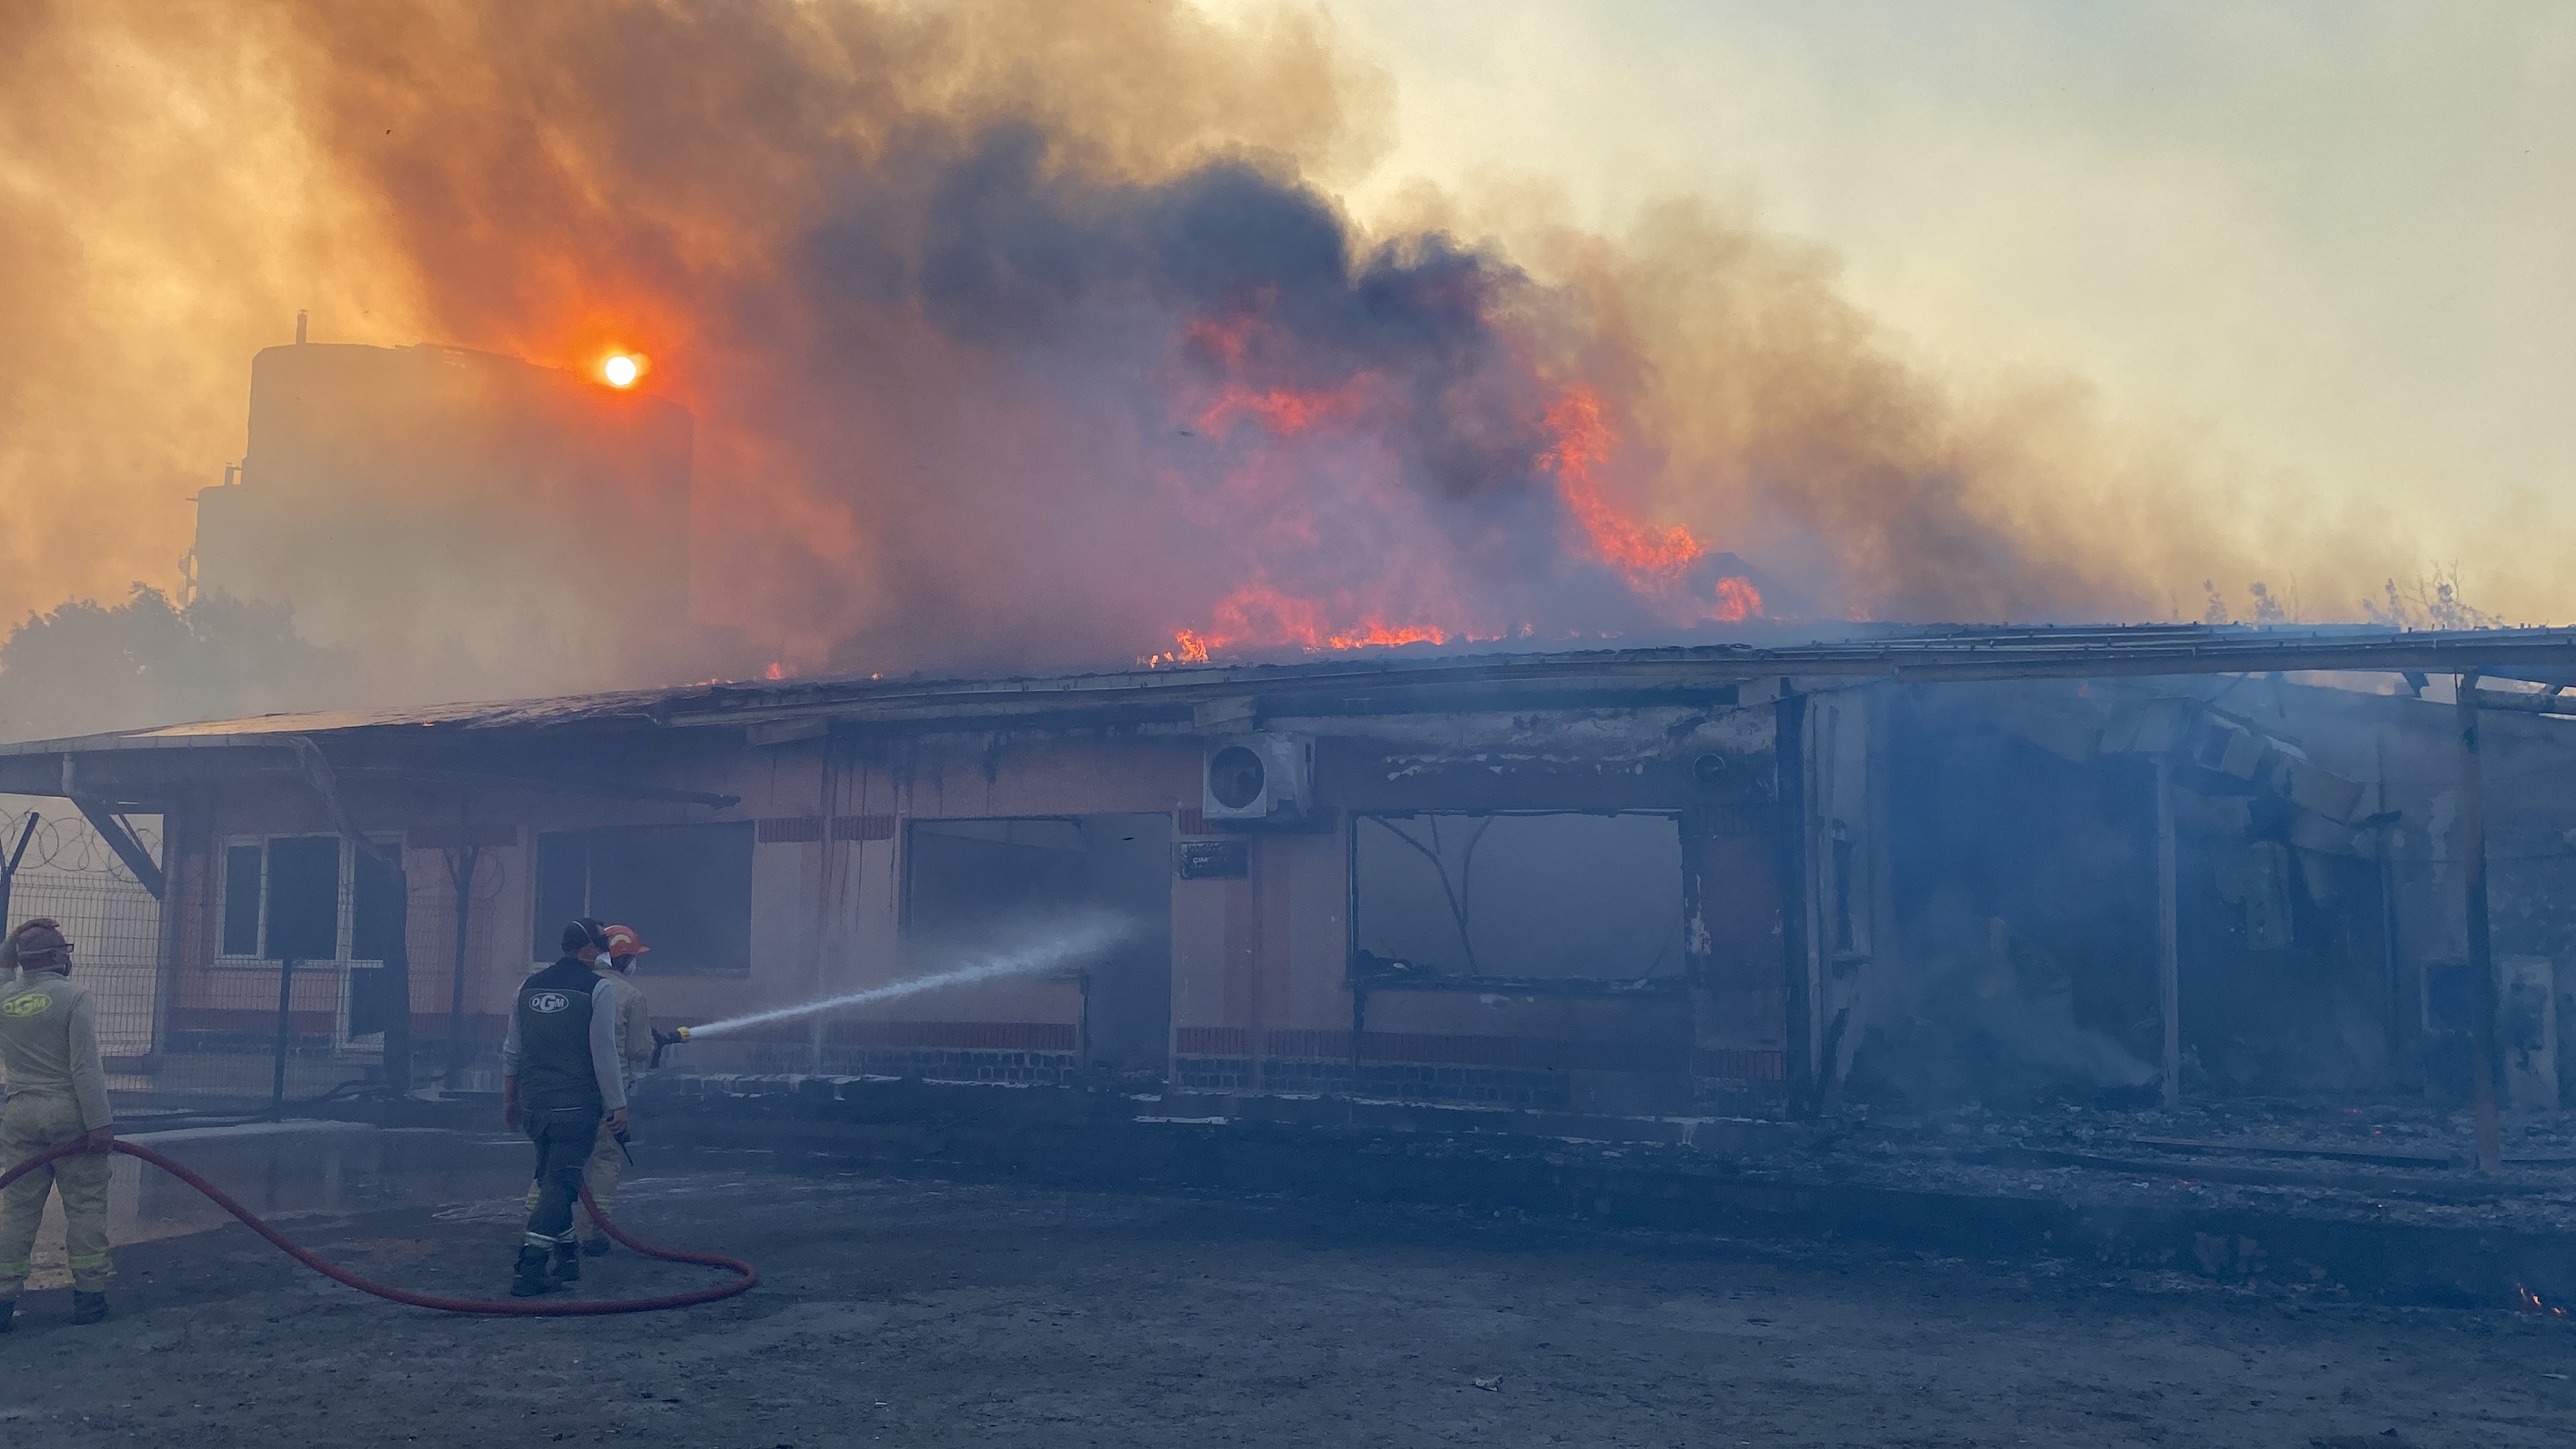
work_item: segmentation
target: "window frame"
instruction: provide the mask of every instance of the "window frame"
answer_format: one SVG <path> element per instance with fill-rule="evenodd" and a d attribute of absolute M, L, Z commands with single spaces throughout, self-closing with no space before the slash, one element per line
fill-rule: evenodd
<path fill-rule="evenodd" d="M 1414 808 L 1352 809 L 1347 815 L 1345 885 L 1345 987 L 1361 992 L 1398 991 L 1437 991 L 1534 996 L 1677 996 L 1687 994 L 1692 973 L 1687 951 L 1672 974 L 1630 979 L 1572 976 L 1523 977 L 1479 975 L 1365 973 L 1360 970 L 1361 934 L 1359 843 L 1363 821 L 1416 819 L 1433 816 L 1469 818 L 1593 816 L 1597 817 L 1644 816 L 1670 821 L 1681 847 L 1682 889 L 1674 904 L 1687 944 L 1691 911 L 1690 838 L 1686 810 L 1647 806 L 1596 808 Z"/>
<path fill-rule="evenodd" d="M 539 932 L 547 927 L 538 918 L 545 908 L 545 843 L 551 837 L 570 836 L 582 840 L 583 905 L 580 914 L 595 915 L 596 836 L 626 831 L 735 829 L 747 833 L 748 890 L 741 969 L 663 966 L 660 973 L 671 979 L 750 980 L 759 968 L 759 958 L 753 947 L 760 917 L 759 854 L 762 848 L 756 819 L 721 819 L 709 821 L 655 821 L 531 830 L 528 842 L 525 938 L 530 947 L 532 966 L 539 970 L 561 958 L 558 949 L 541 949 Z M 551 923 L 558 932 L 565 921 Z M 637 927 L 650 932 L 649 922 Z"/>
<path fill-rule="evenodd" d="M 1016 815 L 944 816 L 904 816 L 897 833 L 899 855 L 896 872 L 897 894 L 895 914 L 897 938 L 909 942 L 919 938 L 914 906 L 916 853 L 913 840 L 921 828 L 960 825 L 1010 825 L 1022 823 L 1045 823 L 1066 824 L 1079 828 L 1083 817 L 1073 814 L 1024 814 Z"/>
<path fill-rule="evenodd" d="M 233 850 L 243 847 L 257 848 L 261 875 L 257 896 L 255 947 L 266 947 L 270 920 L 270 845 L 271 841 L 330 838 L 338 844 L 334 954 L 331 958 L 296 957 L 298 967 L 382 968 L 385 960 L 352 957 L 356 932 L 357 852 L 350 840 L 326 832 L 292 831 L 263 833 L 228 833 L 217 840 L 217 867 L 213 893 L 214 918 L 211 923 L 214 948 L 208 958 L 209 970 L 277 970 L 282 958 L 257 954 L 243 955 L 225 951 L 232 888 Z M 405 842 L 399 834 L 369 833 L 366 837 L 371 845 L 401 851 Z"/>

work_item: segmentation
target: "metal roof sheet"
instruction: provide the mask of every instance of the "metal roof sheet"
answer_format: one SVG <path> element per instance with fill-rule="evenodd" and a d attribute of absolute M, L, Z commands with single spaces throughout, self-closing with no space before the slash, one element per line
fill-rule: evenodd
<path fill-rule="evenodd" d="M 817 716 L 914 720 L 1048 711 L 1145 700 L 1177 704 L 1242 695 L 1311 695 L 1328 711 L 1337 691 L 1532 686 L 1672 688 L 1769 677 L 1866 676 L 1925 682 L 2047 677 L 2100 677 L 2348 669 L 2447 671 L 2474 667 L 2517 677 L 2576 676 L 2576 627 L 2420 632 L 2346 626 L 2296 627 L 2157 625 L 2025 628 L 1837 625 L 1845 636 L 1784 643 L 1725 643 L 1470 655 L 1395 650 L 1276 662 L 1235 663 L 996 678 L 866 678 L 715 683 L 553 698 L 269 715 L 1 745 L 0 757 L 275 743 L 280 736 L 750 724 Z"/>

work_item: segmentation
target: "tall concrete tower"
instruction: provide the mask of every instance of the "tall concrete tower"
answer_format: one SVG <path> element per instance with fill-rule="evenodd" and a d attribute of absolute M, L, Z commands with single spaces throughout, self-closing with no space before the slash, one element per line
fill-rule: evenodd
<path fill-rule="evenodd" d="M 305 638 L 358 653 L 380 700 L 545 693 L 668 682 L 687 673 L 704 651 L 689 621 L 689 516 L 694 418 L 669 400 L 509 357 L 438 346 L 382 347 L 303 343 L 260 351 L 253 364 L 247 452 L 235 481 L 201 492 L 194 571 L 197 588 L 291 604 Z"/>

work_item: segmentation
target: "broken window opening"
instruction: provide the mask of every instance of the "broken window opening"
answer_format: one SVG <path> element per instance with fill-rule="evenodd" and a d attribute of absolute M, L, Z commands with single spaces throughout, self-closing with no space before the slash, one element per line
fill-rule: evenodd
<path fill-rule="evenodd" d="M 979 941 L 1004 922 L 1070 911 L 1084 900 L 1087 866 L 1083 827 L 1077 819 L 1033 818 L 915 821 L 910 832 L 904 918 L 907 939 L 946 945 Z"/>
<path fill-rule="evenodd" d="M 1374 979 L 1578 981 L 1629 983 L 1681 979 L 1684 963 L 1684 870 L 1678 817 L 1658 812 L 1411 812 L 1353 816 L 1354 972 Z"/>
<path fill-rule="evenodd" d="M 2292 865 L 2289 847 L 2273 839 L 2223 843 L 2215 857 L 2218 898 L 2237 911 L 2237 928 L 2248 951 L 2285 952 L 2297 944 L 2291 882 Z"/>
<path fill-rule="evenodd" d="M 559 953 L 564 924 L 584 915 L 633 927 L 651 947 L 644 968 L 654 974 L 748 975 L 750 968 L 754 821 L 707 824 L 610 827 L 539 834 L 532 960 L 553 960 Z"/>

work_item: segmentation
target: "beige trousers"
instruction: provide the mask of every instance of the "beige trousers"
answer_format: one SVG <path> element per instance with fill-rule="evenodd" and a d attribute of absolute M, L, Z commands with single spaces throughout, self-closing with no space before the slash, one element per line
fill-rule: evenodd
<path fill-rule="evenodd" d="M 77 1154 L 35 1170 L 0 1192 L 0 1303 L 17 1299 L 30 1273 L 32 1251 L 50 1187 L 59 1191 L 66 1221 L 69 1264 L 76 1292 L 103 1292 L 114 1273 L 106 1228 L 112 1156 Z M 12 1093 L 0 1107 L 0 1162 L 13 1166 L 47 1149 L 86 1136 L 77 1101 L 67 1096 Z"/>
<path fill-rule="evenodd" d="M 592 1198 L 603 1213 L 613 1213 L 624 1161 L 624 1150 L 603 1120 L 590 1156 L 585 1164 L 584 1179 Z M 588 1213 L 577 1208 L 574 1214 L 575 1230 L 582 1242 L 598 1241 L 606 1236 Z M 532 1181 L 526 1196 L 527 1210 L 533 1214 L 540 1192 L 540 1185 Z"/>

